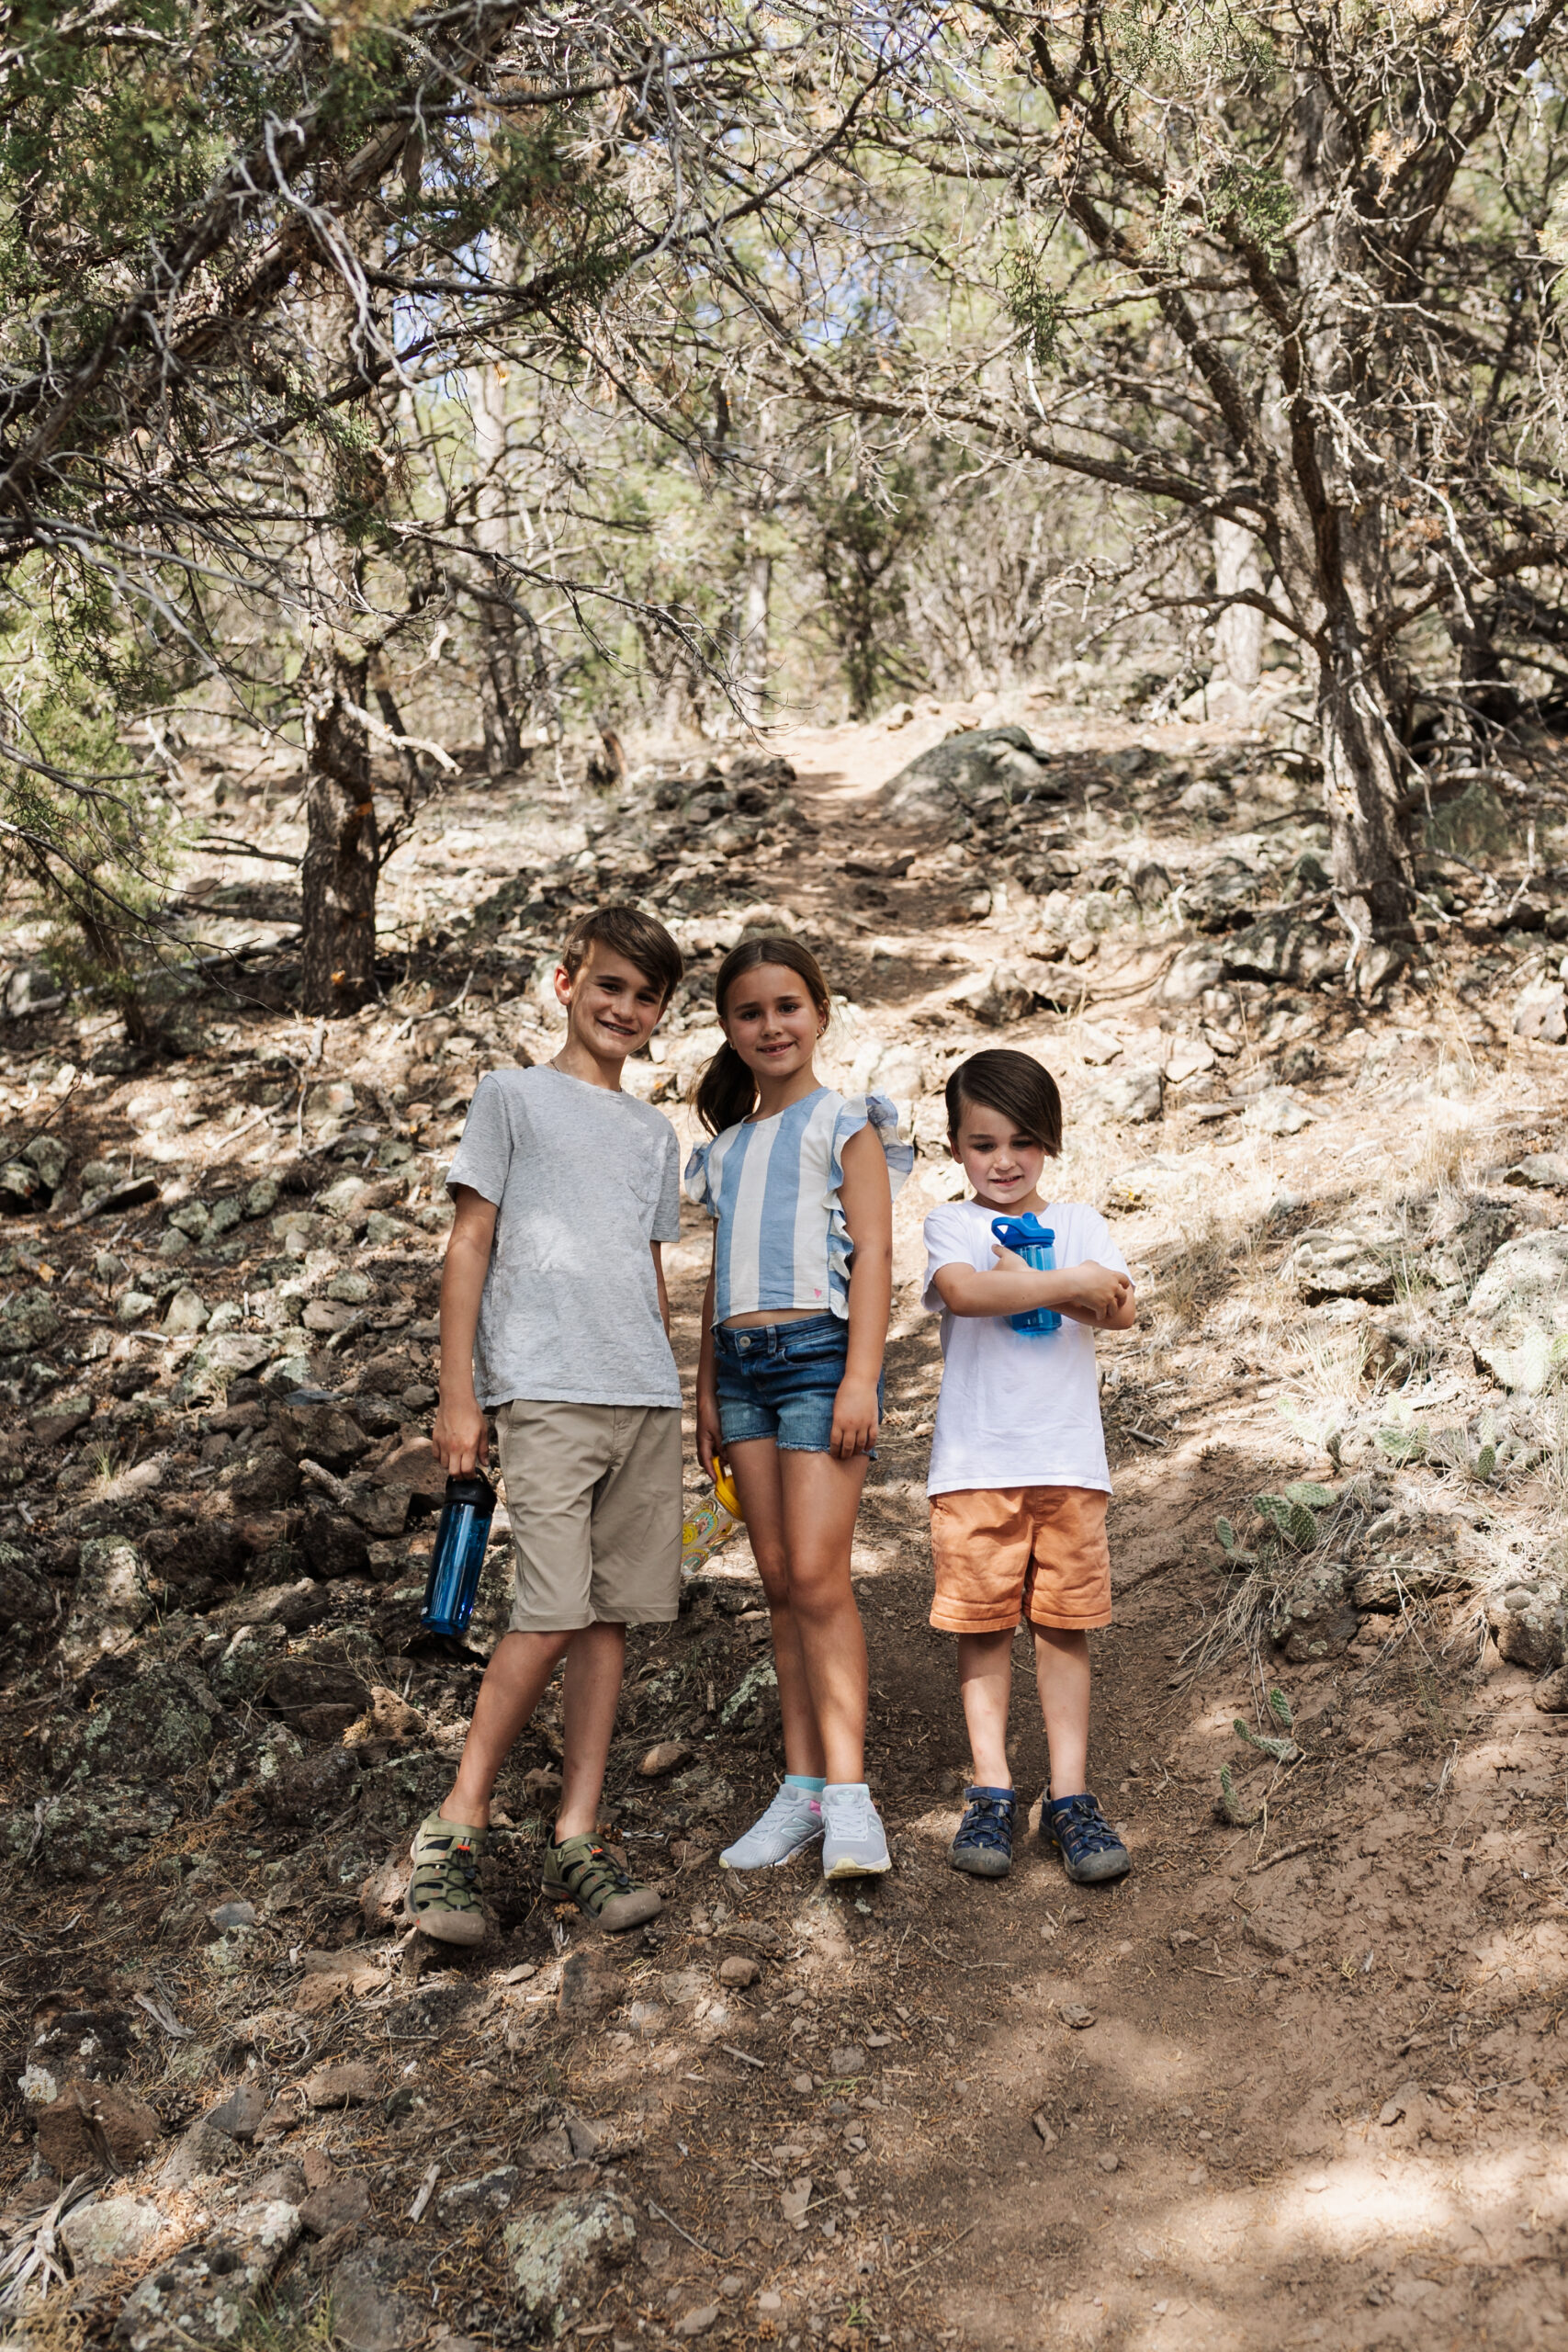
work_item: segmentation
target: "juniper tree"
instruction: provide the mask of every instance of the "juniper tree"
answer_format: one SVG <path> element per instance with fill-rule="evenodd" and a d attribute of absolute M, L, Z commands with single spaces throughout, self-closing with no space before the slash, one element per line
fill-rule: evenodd
<path fill-rule="evenodd" d="M 824 280 L 816 310 L 773 326 L 788 382 L 819 409 L 961 439 L 983 463 L 1105 486 L 1122 525 L 1100 585 L 1120 610 L 1257 611 L 1301 649 L 1320 728 L 1335 899 L 1357 953 L 1405 922 L 1411 873 L 1407 820 L 1427 790 L 1411 746 L 1421 699 L 1432 732 L 1474 735 L 1560 678 L 1563 356 L 1556 281 L 1568 247 L 1567 32 L 1562 0 L 1060 0 L 1036 7 L 978 0 L 962 14 L 936 10 L 859 123 L 857 197 L 817 224 Z M 883 292 L 876 365 L 822 322 L 859 297 L 870 223 Z M 885 71 L 886 27 L 858 17 L 866 74 Z M 1225 568 L 1214 578 L 1214 526 L 1230 540 Z"/>

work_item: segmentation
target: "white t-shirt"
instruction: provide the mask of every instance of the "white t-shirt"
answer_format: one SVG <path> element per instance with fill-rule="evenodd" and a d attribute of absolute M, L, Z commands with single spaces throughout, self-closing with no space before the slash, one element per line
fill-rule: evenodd
<path fill-rule="evenodd" d="M 924 1221 L 928 1262 L 923 1305 L 941 1313 L 944 1363 L 927 1487 L 930 1495 L 963 1490 L 1068 1486 L 1111 1491 L 1099 1402 L 1094 1333 L 1066 1317 L 1054 1335 L 1014 1332 L 1005 1317 L 958 1317 L 944 1310 L 933 1279 L 942 1267 L 956 1263 L 988 1272 L 998 1269 L 993 1220 L 1001 1213 L 968 1201 L 938 1207 Z M 1129 1271 L 1101 1216 L 1083 1204 L 1054 1202 L 1035 1214 L 1054 1233 L 1056 1267 L 1065 1269 L 1091 1261 L 1125 1274 Z"/>

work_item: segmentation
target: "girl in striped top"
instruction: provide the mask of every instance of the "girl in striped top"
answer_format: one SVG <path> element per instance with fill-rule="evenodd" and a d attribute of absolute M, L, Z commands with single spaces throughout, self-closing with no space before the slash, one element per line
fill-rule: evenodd
<path fill-rule="evenodd" d="M 720 1857 L 725 1867 L 739 1870 L 779 1864 L 821 1839 L 827 1878 L 881 1873 L 890 1866 L 885 1834 L 864 1781 L 867 1656 L 850 1577 L 852 1530 L 882 1409 L 881 1365 L 891 1301 L 891 1198 L 913 1165 L 912 1148 L 897 1141 L 897 1113 L 886 1096 L 842 1096 L 818 1081 L 812 1058 L 831 1013 L 828 987 L 814 956 L 790 938 L 747 939 L 724 959 L 715 990 L 725 1043 L 700 1080 L 695 1105 L 711 1138 L 694 1151 L 685 1174 L 688 1195 L 716 1217 L 714 1261 L 705 1302 L 697 1402 L 698 1458 L 709 1476 L 721 1457 L 731 1468 L 770 1608 L 784 1744 L 785 1781 L 761 1819 Z"/>

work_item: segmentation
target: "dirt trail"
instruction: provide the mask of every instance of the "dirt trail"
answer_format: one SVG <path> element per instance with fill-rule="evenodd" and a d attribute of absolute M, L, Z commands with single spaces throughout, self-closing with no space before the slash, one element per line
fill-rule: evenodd
<path fill-rule="evenodd" d="M 157 2204 L 164 2235 L 95 2267 L 28 2323 L 28 2341 L 107 2339 L 159 2352 L 175 2338 L 126 2297 L 174 2248 L 238 2226 L 248 2198 L 325 2203 L 274 2279 L 275 2340 L 329 2324 L 349 2352 L 558 2335 L 623 2351 L 701 2337 L 708 2342 L 921 2346 L 1551 2346 L 1565 2342 L 1563 1752 L 1568 1720 L 1531 1703 L 1539 1673 L 1485 1639 L 1478 1590 L 1562 1544 L 1562 1426 L 1544 1445 L 1517 1399 L 1502 1412 L 1496 1482 L 1481 1490 L 1428 1434 L 1439 1419 L 1469 1431 L 1497 1395 L 1459 1345 L 1454 1287 L 1402 1277 L 1393 1322 L 1368 1311 L 1395 1247 L 1435 1265 L 1484 1226 L 1488 1243 L 1560 1231 L 1561 1193 L 1500 1187 L 1499 1171 L 1553 1145 L 1562 1121 L 1555 1049 L 1506 1044 L 1506 970 L 1469 989 L 1458 946 L 1427 990 L 1371 1010 L 1333 985 L 1235 984 L 1172 1012 L 1152 986 L 1181 952 L 1208 953 L 1177 926 L 1162 932 L 1130 902 L 1046 965 L 1046 888 L 1008 870 L 980 822 L 892 824 L 877 790 L 953 714 L 897 732 L 804 729 L 786 741 L 805 826 L 694 861 L 664 900 L 708 972 L 739 922 L 775 915 L 818 945 L 844 1003 L 829 1067 L 911 1102 L 923 1148 L 897 1213 L 897 1285 L 881 1455 L 866 1492 L 854 1561 L 874 1673 L 870 1765 L 897 1867 L 887 1881 L 826 1892 L 807 1870 L 736 1883 L 716 1870 L 716 1849 L 766 1798 L 776 1770 L 764 1620 L 742 1537 L 700 1579 L 670 1633 L 637 1642 L 607 1792 L 607 1824 L 669 1895 L 664 1916 L 630 1943 L 596 1940 L 536 1891 L 540 1808 L 547 1806 L 559 1725 L 546 1716 L 519 1746 L 486 1879 L 496 1934 L 470 1961 L 409 1940 L 389 1915 L 407 1824 L 443 1787 L 478 1671 L 423 1653 L 413 1637 L 423 1544 L 389 1532 L 350 1573 L 313 1561 L 301 1622 L 248 1634 L 214 1556 L 165 1555 L 167 1626 L 139 1634 L 136 1689 L 200 1668 L 240 1728 L 223 1732 L 152 1841 L 127 1830 L 110 1860 L 36 1860 L 84 1720 L 110 1724 L 132 1679 L 111 1657 L 75 1686 L 40 1653 L 9 1699 L 14 2233 L 38 2211 L 41 2080 L 68 2078 L 60 2036 L 129 2037 L 121 2078 L 152 2100 L 163 2136 L 112 2185 Z M 1129 1840 L 1132 1876 L 1110 1890 L 1074 1889 L 1025 1841 L 1001 1884 L 960 1879 L 944 1860 L 966 1762 L 950 1641 L 926 1623 L 931 1591 L 922 1486 L 938 1373 L 935 1325 L 918 1309 L 919 1228 L 951 1185 L 934 1126 L 942 1074 L 962 1051 L 1005 1037 L 1042 1051 L 1062 1080 L 1069 1123 L 1061 1189 L 1105 1204 L 1140 1283 L 1140 1328 L 1100 1347 L 1114 1499 L 1115 1624 L 1097 1640 L 1092 1781 Z M 1048 881 L 1078 877 L 1113 843 L 1128 869 L 1231 880 L 1224 854 L 1290 825 L 1314 838 L 1293 787 L 1179 809 L 1207 738 L 1180 727 L 1135 747 L 1185 765 L 1132 816 L 1108 822 L 1095 781 L 1132 733 L 1066 713 L 988 710 L 1024 718 L 1066 764 Z M 412 1435 L 439 1241 L 384 1216 L 345 1253 L 322 1209 L 301 1234 L 315 1291 L 311 1375 L 374 1431 Z M 1313 1506 L 1346 1563 L 1331 1598 L 1270 1642 L 1258 1576 L 1217 1574 L 1216 1519 L 1265 1544 L 1250 1499 L 1326 1481 Z M 229 1447 L 260 1444 L 265 1395 L 229 1418 L 168 1405 L 163 1521 Z M 1351 1227 L 1377 1262 L 1360 1286 L 1303 1306 L 1302 1253 Z M 517 815 L 457 797 L 444 814 L 448 840 L 519 856 L 548 794 Z M 381 1085 L 400 1027 L 327 1039 L 320 1085 Z M 682 1368 L 694 1372 L 708 1227 L 670 1255 Z M 1015 1777 L 1032 1797 L 1046 1763 L 1022 1647 L 1015 1693 Z M 397 1114 L 434 1156 L 447 1080 L 421 1061 Z M 667 1098 L 706 1050 L 699 1001 L 645 1076 Z M 247 2081 L 260 2087 L 260 2137 L 202 2137 L 200 2116 Z M 389 916 L 438 919 L 439 865 L 419 856 Z M 301 1500 L 241 1529 L 298 1564 Z M 76 1527 L 85 1544 L 136 1474 L 106 1470 Z M 1255 1739 L 1279 1734 L 1269 1688 L 1287 1690 L 1300 1761 L 1266 1757 Z M 1344 1585 L 1397 1560 L 1406 1584 L 1348 1606 Z M 423 987 L 490 967 L 460 940 Z M 529 915 L 498 985 L 559 917 Z M 258 1295 L 237 1265 L 236 1333 L 256 1329 Z M 265 1680 L 236 1681 L 243 1644 L 269 1642 Z M 22 1485 L 39 1542 L 63 1506 Z M 237 1491 L 264 1514 L 270 1494 L 246 1457 Z M 1217 1817 L 1222 1765 L 1247 1828 Z M 683 1753 L 644 1777 L 638 1760 L 660 1739 Z M 1440 1539 L 1468 1572 L 1424 1570 Z M 321 2094 L 323 2064 L 370 2070 Z"/>

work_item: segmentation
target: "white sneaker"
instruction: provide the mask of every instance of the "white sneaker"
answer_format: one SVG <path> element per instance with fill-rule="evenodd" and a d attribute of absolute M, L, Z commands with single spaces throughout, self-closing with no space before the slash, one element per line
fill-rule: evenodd
<path fill-rule="evenodd" d="M 824 1826 L 823 1872 L 827 1880 L 886 1873 L 892 1866 L 884 1827 L 866 1785 L 863 1784 L 829 1784 L 822 1792 L 821 1806 Z"/>
<path fill-rule="evenodd" d="M 823 1820 L 820 1802 L 815 1793 L 782 1783 L 763 1815 L 733 1844 L 719 1855 L 721 1868 L 744 1871 L 780 1866 L 823 1837 Z"/>

